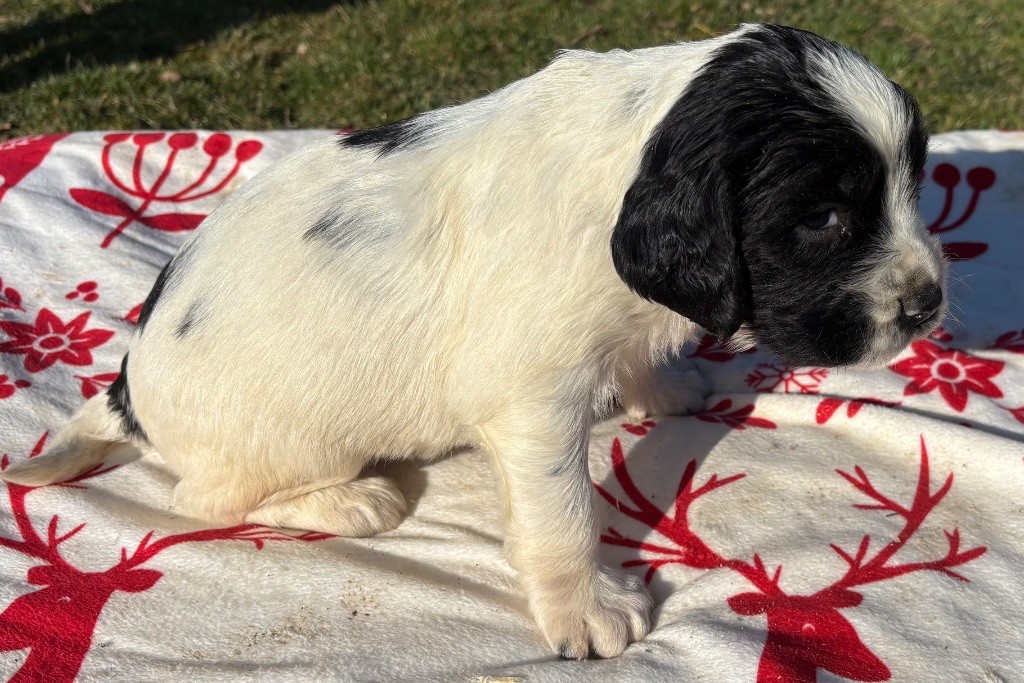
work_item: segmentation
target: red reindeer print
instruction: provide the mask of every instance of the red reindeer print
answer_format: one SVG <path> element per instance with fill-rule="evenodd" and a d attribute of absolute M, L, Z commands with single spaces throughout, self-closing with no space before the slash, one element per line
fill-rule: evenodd
<path fill-rule="evenodd" d="M 0 374 L 0 400 L 7 399 L 14 395 L 17 390 L 27 388 L 31 386 L 31 382 L 24 380 L 13 380 L 5 374 Z"/>
<path fill-rule="evenodd" d="M 21 306 L 22 300 L 20 292 L 12 286 L 5 286 L 1 277 L 0 280 L 0 310 L 7 309 L 21 311 L 26 310 Z"/>
<path fill-rule="evenodd" d="M 253 139 L 242 141 L 234 149 L 232 165 L 218 181 L 210 181 L 221 160 L 232 150 L 233 142 L 228 134 L 218 133 L 210 135 L 200 148 L 207 159 L 206 166 L 196 180 L 182 189 L 161 193 L 174 168 L 179 153 L 196 147 L 199 141 L 198 134 L 191 132 L 168 134 L 164 133 L 113 133 L 105 136 L 101 160 L 105 174 L 114 187 L 122 193 L 140 202 L 134 206 L 120 197 L 99 190 L 87 188 L 73 188 L 68 192 L 75 202 L 95 212 L 116 217 L 121 219 L 100 244 L 105 249 L 130 225 L 137 222 L 151 229 L 170 232 L 194 230 L 207 214 L 177 212 L 154 214 L 147 213 L 153 202 L 176 203 L 188 203 L 221 192 L 238 173 L 242 165 L 257 155 L 262 149 L 262 143 Z M 161 172 L 147 188 L 142 176 L 143 162 L 148 151 L 162 142 L 169 150 Z M 116 171 L 112 162 L 112 149 L 123 142 L 136 148 L 129 178 L 124 178 Z M 130 171 L 119 169 L 127 176 Z"/>
<path fill-rule="evenodd" d="M 67 134 L 56 134 L 52 135 L 38 135 L 13 139 L 0 144 L 0 201 L 5 194 L 33 170 L 38 167 L 49 153 L 55 143 L 67 136 Z"/>
<path fill-rule="evenodd" d="M 49 309 L 42 308 L 33 324 L 10 321 L 0 322 L 0 329 L 12 338 L 0 345 L 0 352 L 25 355 L 24 368 L 31 373 L 39 372 L 59 363 L 75 366 L 89 366 L 94 361 L 90 350 L 105 343 L 115 335 L 113 331 L 97 328 L 86 330 L 90 315 L 87 311 L 65 323 Z"/>
<path fill-rule="evenodd" d="M 961 180 L 961 171 L 955 166 L 948 163 L 940 163 L 932 171 L 932 180 L 944 190 L 944 201 L 939 215 L 927 228 L 933 234 L 941 234 L 958 228 L 967 222 L 976 211 L 981 194 L 993 186 L 996 181 L 996 174 L 991 168 L 982 166 L 969 169 L 966 174 L 966 181 L 971 193 L 968 203 L 960 217 L 948 223 L 953 204 L 956 189 Z M 963 260 L 976 258 L 987 251 L 988 244 L 974 242 L 955 242 L 943 244 L 943 251 L 950 260 Z"/>
<path fill-rule="evenodd" d="M 727 344 L 718 342 L 711 334 L 705 334 L 701 339 L 693 353 L 689 354 L 686 358 L 699 358 L 713 362 L 726 362 L 732 360 L 738 353 L 747 354 L 756 353 L 756 348 L 752 347 L 739 352 L 731 351 Z"/>
<path fill-rule="evenodd" d="M 103 373 L 91 376 L 74 375 L 76 379 L 81 383 L 81 394 L 86 399 L 91 398 L 107 387 L 119 376 L 120 372 L 113 372 L 111 373 Z"/>
<path fill-rule="evenodd" d="M 746 384 L 757 392 L 773 392 L 814 394 L 818 393 L 822 381 L 827 378 L 829 373 L 827 369 L 821 368 L 792 369 L 784 366 L 760 362 L 746 378 Z"/>
<path fill-rule="evenodd" d="M 847 404 L 846 417 L 850 419 L 855 417 L 866 404 L 888 407 L 894 407 L 900 405 L 900 401 L 888 401 L 871 397 L 863 397 L 850 400 L 830 397 L 826 397 L 821 400 L 817 406 L 815 419 L 817 424 L 825 424 L 833 417 L 842 405 Z"/>
<path fill-rule="evenodd" d="M 782 566 L 770 573 L 757 553 L 750 561 L 720 556 L 693 529 L 688 518 L 691 507 L 701 497 L 743 479 L 745 474 L 735 474 L 721 479 L 714 473 L 701 486 L 695 486 L 696 460 L 691 460 L 685 467 L 671 513 L 663 512 L 642 494 L 627 470 L 620 441 L 615 439 L 612 446 L 613 473 L 627 500 L 620 500 L 598 485 L 598 493 L 619 512 L 653 529 L 671 545 L 631 539 L 611 528 L 600 539 L 606 544 L 636 549 L 643 553 L 640 559 L 624 562 L 622 567 L 647 567 L 645 579 L 649 582 L 657 570 L 672 563 L 703 570 L 724 569 L 737 573 L 755 589 L 727 599 L 731 609 L 742 616 L 766 616 L 767 635 L 758 668 L 757 683 L 815 683 L 818 669 L 856 681 L 888 681 L 892 674 L 887 665 L 869 649 L 840 610 L 855 608 L 865 597 L 855 589 L 920 571 L 934 571 L 964 582 L 969 580 L 954 569 L 978 558 L 987 551 L 983 546 L 962 551 L 959 529 L 944 531 L 948 550 L 943 557 L 929 561 L 899 562 L 894 558 L 918 532 L 930 514 L 948 494 L 954 481 L 951 473 L 936 491 L 931 488 L 928 455 L 922 436 L 919 472 L 912 501 L 907 506 L 879 492 L 859 465 L 852 474 L 837 469 L 837 473 L 873 502 L 853 505 L 860 510 L 879 510 L 903 520 L 903 526 L 893 539 L 871 554 L 872 537 L 865 535 L 854 553 L 835 545 L 830 546 L 848 565 L 844 575 L 811 595 L 787 594 L 781 584 Z"/>
<path fill-rule="evenodd" d="M 973 392 L 991 398 L 1003 398 L 1003 392 L 990 380 L 1002 371 L 1004 362 L 978 358 L 956 348 L 944 349 L 927 340 L 917 340 L 910 345 L 914 355 L 889 366 L 892 371 L 912 379 L 904 389 L 905 396 L 931 392 L 938 389 L 940 395 L 954 411 L 963 412 L 968 402 L 969 393 Z"/>
<path fill-rule="evenodd" d="M 26 498 L 35 488 L 7 483 L 8 497 L 19 538 L 0 537 L 0 546 L 42 562 L 28 570 L 27 581 L 39 589 L 15 599 L 0 615 L 0 651 L 30 649 L 29 655 L 20 669 L 10 680 L 14 682 L 45 681 L 49 683 L 73 682 L 90 648 L 96 624 L 106 604 L 115 593 L 139 593 L 151 589 L 163 576 L 163 572 L 142 567 L 164 551 L 183 543 L 231 540 L 251 542 L 258 550 L 269 540 L 319 541 L 330 536 L 311 532 L 292 537 L 251 525 L 186 532 L 155 539 L 152 531 L 145 535 L 132 552 L 121 547 L 119 561 L 104 571 L 86 572 L 75 567 L 60 551 L 61 544 L 83 531 L 86 525 L 82 522 L 62 534 L 59 515 L 52 515 L 44 533 L 37 530 L 26 510 Z M 81 482 L 98 476 L 115 468 L 98 466 L 65 483 L 54 485 L 82 488 Z M 42 451 L 47 438 L 45 433 L 38 441 L 29 457 L 34 457 Z M 0 469 L 10 464 L 6 453 L 0 460 Z"/>
<path fill-rule="evenodd" d="M 729 412 L 732 407 L 732 399 L 723 399 L 706 411 L 696 414 L 696 418 L 704 422 L 724 424 L 735 430 L 743 430 L 750 427 L 769 429 L 774 429 L 778 426 L 773 422 L 764 418 L 751 416 L 756 406 L 752 404 L 745 405 Z"/>

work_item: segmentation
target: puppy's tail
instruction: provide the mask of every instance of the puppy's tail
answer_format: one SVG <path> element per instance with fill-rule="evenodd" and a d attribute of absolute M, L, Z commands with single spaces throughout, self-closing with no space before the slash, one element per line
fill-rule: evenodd
<path fill-rule="evenodd" d="M 107 393 L 100 393 L 87 401 L 41 455 L 14 464 L 0 473 L 0 480 L 28 486 L 39 486 L 68 480 L 100 464 L 115 446 L 129 441 L 124 432 L 121 418 L 110 409 Z"/>

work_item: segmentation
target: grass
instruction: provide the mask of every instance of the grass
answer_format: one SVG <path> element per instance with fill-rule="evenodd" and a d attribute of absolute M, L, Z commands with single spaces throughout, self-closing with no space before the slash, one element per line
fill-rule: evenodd
<path fill-rule="evenodd" d="M 325 0 L 0 0 L 0 139 L 41 132 L 98 129 L 178 128 L 259 129 L 365 127 L 439 106 L 469 100 L 542 68 L 559 48 L 580 47 L 603 50 L 703 38 L 730 30 L 741 22 L 771 21 L 812 30 L 858 49 L 917 96 L 932 131 L 972 128 L 1022 128 L 1024 105 L 1024 15 L 1017 0 L 788 0 L 623 2 L 403 0 L 332 2 Z"/>

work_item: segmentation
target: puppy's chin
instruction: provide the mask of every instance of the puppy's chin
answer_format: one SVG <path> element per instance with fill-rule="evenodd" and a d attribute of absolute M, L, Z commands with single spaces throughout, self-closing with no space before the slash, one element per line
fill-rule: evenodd
<path fill-rule="evenodd" d="M 877 326 L 862 339 L 860 343 L 852 346 L 862 349 L 849 357 L 837 361 L 837 349 L 817 348 L 810 344 L 786 346 L 768 335 L 759 335 L 746 325 L 727 343 L 727 347 L 735 354 L 757 345 L 791 367 L 844 367 L 856 370 L 877 370 L 885 368 L 898 358 L 915 341 L 927 338 L 942 325 L 946 312 L 944 308 L 933 320 L 923 327 L 912 329 L 895 322 Z"/>
<path fill-rule="evenodd" d="M 894 325 L 887 335 L 883 331 L 877 335 L 868 351 L 863 358 L 848 366 L 856 370 L 876 370 L 885 368 L 894 361 L 915 341 L 927 338 L 941 326 L 946 314 L 944 310 L 924 327 L 911 330 Z"/>

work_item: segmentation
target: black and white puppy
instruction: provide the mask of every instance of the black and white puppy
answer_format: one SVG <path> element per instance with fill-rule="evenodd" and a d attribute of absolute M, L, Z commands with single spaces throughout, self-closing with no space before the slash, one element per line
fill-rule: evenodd
<path fill-rule="evenodd" d="M 914 99 L 858 54 L 813 34 L 779 26 L 747 25 L 718 39 L 631 51 L 563 53 L 545 70 L 478 100 L 311 145 L 260 174 L 217 209 L 162 272 L 144 306 L 118 381 L 83 407 L 43 456 L 7 469 L 2 478 L 31 485 L 69 477 L 102 460 L 114 445 L 128 441 L 154 449 L 180 477 L 174 501 L 183 512 L 219 524 L 244 522 L 362 537 L 396 527 L 406 509 L 402 493 L 385 477 L 359 475 L 365 465 L 381 460 L 434 458 L 462 445 L 481 446 L 496 458 L 507 517 L 509 556 L 546 640 L 565 657 L 614 656 L 649 631 L 650 598 L 639 578 L 599 565 L 587 457 L 589 427 L 617 398 L 632 416 L 694 410 L 706 393 L 700 382 L 666 381 L 656 367 L 703 327 L 718 336 L 756 342 L 793 365 L 883 364 L 938 324 L 944 313 L 945 264 L 917 209 L 917 191 L 928 142 Z"/>

